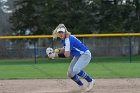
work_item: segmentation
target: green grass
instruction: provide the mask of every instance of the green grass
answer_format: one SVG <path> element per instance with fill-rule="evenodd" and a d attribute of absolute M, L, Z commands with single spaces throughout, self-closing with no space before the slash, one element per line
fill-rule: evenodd
<path fill-rule="evenodd" d="M 9 60 L 0 60 L 0 79 L 34 79 L 57 78 L 67 78 L 67 74 L 66 76 L 67 71 L 70 61 L 70 59 L 57 59 L 53 60 L 49 59 L 39 59 L 37 60 L 37 64 L 34 64 L 34 60 L 32 59 L 22 59 L 18 60 L 13 59 Z M 91 76 L 95 78 L 140 78 L 140 57 L 136 57 L 135 60 L 134 59 L 132 63 L 129 63 L 129 60 L 126 58 L 120 58 L 122 57 L 116 58 L 115 57 L 113 58 L 106 57 L 98 58 L 97 57 L 93 59 L 92 60 L 89 65 L 85 68 L 85 71 Z"/>

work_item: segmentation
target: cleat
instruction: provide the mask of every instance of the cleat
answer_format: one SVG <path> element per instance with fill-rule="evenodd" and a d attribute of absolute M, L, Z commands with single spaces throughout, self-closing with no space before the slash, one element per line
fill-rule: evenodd
<path fill-rule="evenodd" d="M 93 78 L 91 82 L 90 81 L 86 90 L 87 92 L 91 90 L 93 87 L 95 83 L 95 80 Z"/>
<path fill-rule="evenodd" d="M 82 84 L 82 86 L 79 86 L 79 87 L 81 91 L 85 90 L 85 88 Z"/>

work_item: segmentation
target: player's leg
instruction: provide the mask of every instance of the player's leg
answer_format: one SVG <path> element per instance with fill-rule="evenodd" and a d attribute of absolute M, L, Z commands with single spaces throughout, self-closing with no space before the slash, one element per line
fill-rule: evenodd
<path fill-rule="evenodd" d="M 86 52 L 80 56 L 73 68 L 74 73 L 85 79 L 89 84 L 87 91 L 88 90 L 89 90 L 93 87 L 94 81 L 94 79 L 93 79 L 84 71 L 83 70 L 89 63 L 91 59 L 91 55 L 90 51 L 88 51 Z"/>
<path fill-rule="evenodd" d="M 85 52 L 87 53 L 82 54 L 79 58 L 75 64 L 73 68 L 74 73 L 80 76 L 81 77 L 82 77 L 88 81 L 89 82 L 93 81 L 91 80 L 93 79 L 89 77 L 87 73 L 82 70 L 89 64 L 89 63 L 91 59 L 91 53 L 89 52 Z"/>
<path fill-rule="evenodd" d="M 76 63 L 76 61 L 79 59 L 76 57 L 75 56 L 72 60 L 68 69 L 67 75 L 80 86 L 83 86 L 83 84 L 79 78 L 78 75 L 73 72 L 73 68 Z"/>

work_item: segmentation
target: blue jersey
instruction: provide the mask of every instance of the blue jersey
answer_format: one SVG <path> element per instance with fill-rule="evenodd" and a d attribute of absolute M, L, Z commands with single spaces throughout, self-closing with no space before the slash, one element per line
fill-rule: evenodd
<path fill-rule="evenodd" d="M 65 51 L 70 51 L 72 57 L 73 56 L 79 56 L 84 53 L 84 52 L 88 50 L 88 48 L 78 39 L 72 35 L 69 36 L 63 40 L 62 39 L 62 43 L 65 49 Z"/>

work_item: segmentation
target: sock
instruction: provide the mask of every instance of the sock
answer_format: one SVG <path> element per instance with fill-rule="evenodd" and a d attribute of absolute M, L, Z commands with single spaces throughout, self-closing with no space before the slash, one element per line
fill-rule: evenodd
<path fill-rule="evenodd" d="M 71 79 L 76 82 L 79 86 L 82 86 L 83 84 L 80 79 L 79 79 L 77 75 L 74 75 Z"/>
<path fill-rule="evenodd" d="M 91 82 L 92 80 L 93 79 L 89 76 L 88 75 L 87 73 L 82 70 L 77 74 L 81 77 L 84 78 L 87 82 Z"/>

